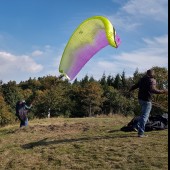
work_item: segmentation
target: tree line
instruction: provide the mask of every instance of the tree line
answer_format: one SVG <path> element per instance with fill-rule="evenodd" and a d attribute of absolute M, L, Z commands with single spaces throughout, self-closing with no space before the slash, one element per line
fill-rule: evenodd
<path fill-rule="evenodd" d="M 126 116 L 129 115 L 138 115 L 140 112 L 140 107 L 138 103 L 137 96 L 137 90 L 130 94 L 129 91 L 130 87 L 140 79 L 145 73 L 141 73 L 136 69 L 132 77 L 127 77 L 124 70 L 120 75 L 119 73 L 115 76 L 110 75 L 106 76 L 104 72 L 102 76 L 99 80 L 95 80 L 92 76 L 90 77 L 87 75 L 79 81 L 76 78 L 72 84 L 69 81 L 59 77 L 49 75 L 47 76 L 37 78 L 30 78 L 25 81 L 21 81 L 20 83 L 16 83 L 16 81 L 9 81 L 8 83 L 4 83 L 0 80 L 0 126 L 13 123 L 17 120 L 15 114 L 15 108 L 16 102 L 24 98 L 28 104 L 33 103 L 33 107 L 29 113 L 29 119 L 39 118 L 43 118 L 47 117 L 48 111 L 50 108 L 51 117 L 56 117 L 60 116 L 67 117 L 85 117 L 94 116 L 102 114 L 106 115 L 111 114 L 122 114 Z M 153 95 L 153 108 L 151 114 L 160 114 L 168 112 L 168 97 L 164 95 Z M 153 67 L 156 73 L 157 87 L 161 89 L 164 88 L 168 88 L 168 70 L 163 67 Z"/>

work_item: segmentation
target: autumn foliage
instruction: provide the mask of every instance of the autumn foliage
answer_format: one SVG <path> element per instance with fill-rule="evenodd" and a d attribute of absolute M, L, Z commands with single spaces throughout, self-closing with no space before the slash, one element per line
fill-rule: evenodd
<path fill-rule="evenodd" d="M 111 75 L 107 76 L 104 73 L 101 78 L 102 79 L 97 80 L 87 75 L 81 80 L 76 79 L 71 83 L 68 81 L 55 76 L 46 76 L 37 78 L 30 78 L 29 80 L 18 83 L 14 81 L 10 81 L 7 83 L 0 82 L 0 126 L 6 125 L 11 123 L 17 120 L 15 114 L 15 105 L 18 100 L 25 99 L 28 104 L 32 103 L 33 105 L 32 109 L 29 113 L 29 119 L 40 118 L 46 118 L 50 107 L 51 117 L 87 117 L 101 115 L 115 114 L 119 113 L 125 115 L 137 115 L 140 113 L 140 109 L 137 98 L 137 90 L 132 93 L 129 93 L 130 86 L 137 82 L 144 73 L 139 73 L 138 69 L 134 72 L 133 77 L 126 77 L 124 70 L 121 74 L 117 74 L 115 77 Z M 151 114 L 162 114 L 168 111 L 168 99 L 167 95 L 153 95 L 153 108 Z M 168 88 L 168 71 L 166 68 L 154 67 L 156 74 L 157 86 L 159 89 Z"/>

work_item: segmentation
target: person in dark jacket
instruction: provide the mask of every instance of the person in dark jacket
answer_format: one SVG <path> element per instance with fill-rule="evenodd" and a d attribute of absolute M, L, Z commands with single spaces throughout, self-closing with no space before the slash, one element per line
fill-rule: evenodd
<path fill-rule="evenodd" d="M 32 106 L 32 103 L 29 107 L 26 103 L 25 100 L 24 100 L 17 102 L 16 107 L 16 115 L 20 121 L 20 127 L 27 126 L 28 126 L 28 120 L 27 113 L 28 115 L 28 110 L 30 110 Z"/>
<path fill-rule="evenodd" d="M 141 107 L 141 115 L 139 116 L 139 120 L 137 125 L 136 128 L 138 132 L 138 137 L 144 137 L 148 135 L 144 135 L 145 129 L 145 125 L 149 117 L 151 109 L 152 109 L 152 94 L 168 94 L 168 90 L 160 90 L 156 88 L 156 81 L 154 78 L 155 74 L 154 70 L 150 69 L 149 71 L 148 69 L 146 75 L 145 75 L 134 85 L 130 88 L 130 92 L 138 88 L 139 89 L 138 94 L 138 100 Z"/>

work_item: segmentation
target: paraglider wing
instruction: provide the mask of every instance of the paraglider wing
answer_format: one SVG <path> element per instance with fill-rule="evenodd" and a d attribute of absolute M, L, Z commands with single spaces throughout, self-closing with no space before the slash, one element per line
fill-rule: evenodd
<path fill-rule="evenodd" d="M 78 27 L 74 32 L 68 42 L 66 46 L 61 59 L 59 68 L 59 72 L 69 79 L 70 80 L 74 79 L 74 78 L 82 68 L 94 55 L 96 53 L 103 48 L 108 45 L 110 45 L 116 48 L 117 48 L 120 43 L 120 39 L 116 34 L 116 32 L 114 28 L 108 19 L 104 17 L 100 16 L 95 16 L 86 20 L 78 26 Z"/>

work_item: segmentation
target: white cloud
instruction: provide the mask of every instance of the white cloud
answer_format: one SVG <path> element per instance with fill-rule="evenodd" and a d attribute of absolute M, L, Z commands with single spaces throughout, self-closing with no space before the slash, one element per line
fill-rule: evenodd
<path fill-rule="evenodd" d="M 45 46 L 46 49 L 50 49 L 52 47 L 49 45 L 45 45 Z"/>
<path fill-rule="evenodd" d="M 120 28 L 124 30 L 125 31 L 132 31 L 134 30 L 141 25 L 141 23 L 137 21 L 133 20 L 128 16 L 123 16 L 123 17 L 119 15 L 116 15 L 112 16 L 108 16 L 109 20 L 113 23 L 113 26 L 117 27 L 115 28 Z M 115 22 L 115 26 L 114 24 Z"/>
<path fill-rule="evenodd" d="M 145 38 L 143 39 L 145 43 L 146 43 L 148 47 L 161 47 L 157 49 L 163 48 L 161 49 L 165 50 L 165 48 L 167 52 L 168 44 L 168 35 L 163 35 L 165 36 L 158 37 L 154 37 L 153 40 L 150 40 Z"/>
<path fill-rule="evenodd" d="M 42 65 L 38 64 L 32 59 L 28 56 L 24 55 L 18 56 L 15 55 L 4 51 L 0 51 L 0 61 L 1 65 L 0 70 L 0 76 L 2 81 L 7 81 L 11 80 L 16 79 L 23 76 L 25 74 L 32 74 L 37 73 L 41 71 L 42 71 L 43 67 Z"/>
<path fill-rule="evenodd" d="M 145 20 L 150 20 L 150 23 L 155 21 L 166 22 L 167 24 L 168 16 L 168 1 L 166 0 L 160 0 L 162 1 L 156 0 L 129 0 L 128 2 L 127 0 L 125 4 L 123 1 L 121 9 L 116 13 L 116 14 L 108 16 L 108 17 L 114 25 L 115 22 L 116 24 L 116 28 L 119 28 L 125 31 L 132 31 L 139 27 L 139 26 L 144 25 L 146 24 Z M 112 1 L 115 3 L 115 0 Z M 118 3 L 121 4 L 121 3 L 122 2 Z"/>
<path fill-rule="evenodd" d="M 37 50 L 36 50 L 32 52 L 32 56 L 41 56 L 43 53 L 43 51 Z"/>
<path fill-rule="evenodd" d="M 160 0 L 162 1 L 156 0 L 130 0 L 122 7 L 123 11 L 124 11 L 134 16 L 141 17 L 150 17 L 156 20 L 158 20 L 162 21 L 167 20 L 168 13 L 168 1 L 166 0 Z"/>
<path fill-rule="evenodd" d="M 134 51 L 121 53 L 120 55 L 115 57 L 113 55 L 113 62 L 115 59 L 119 67 L 124 68 L 127 70 L 133 70 L 137 68 L 139 68 L 140 71 L 146 71 L 146 69 L 148 69 L 154 66 L 164 67 L 168 67 L 168 35 L 164 35 L 166 36 L 156 37 L 152 39 L 144 39 L 145 44 L 145 48 L 142 48 Z"/>
<path fill-rule="evenodd" d="M 108 69 L 113 68 L 114 65 L 115 64 L 108 61 L 99 61 L 98 64 L 98 66 L 104 69 L 107 69 L 110 68 Z"/>

